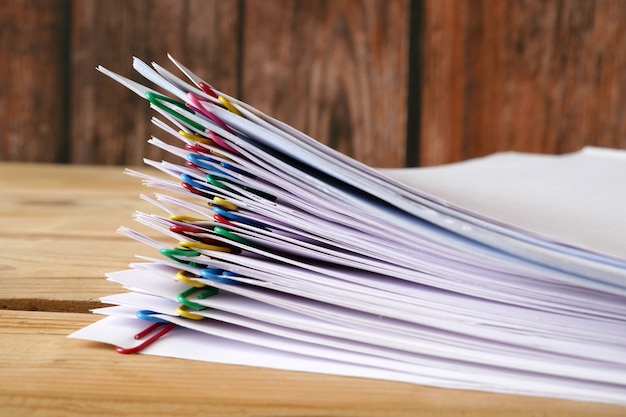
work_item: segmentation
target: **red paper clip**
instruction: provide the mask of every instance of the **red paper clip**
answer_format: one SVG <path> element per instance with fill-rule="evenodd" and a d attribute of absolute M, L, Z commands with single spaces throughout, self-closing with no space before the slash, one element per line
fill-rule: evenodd
<path fill-rule="evenodd" d="M 170 331 L 175 327 L 175 323 L 165 322 L 156 322 L 151 325 L 142 331 L 138 333 L 134 337 L 134 339 L 138 340 L 142 339 L 149 334 L 158 328 L 163 326 L 163 328 L 147 339 L 142 343 L 134 347 L 128 348 L 124 348 L 117 346 L 116 349 L 117 352 L 123 354 L 130 354 L 139 352 L 156 341 Z"/>

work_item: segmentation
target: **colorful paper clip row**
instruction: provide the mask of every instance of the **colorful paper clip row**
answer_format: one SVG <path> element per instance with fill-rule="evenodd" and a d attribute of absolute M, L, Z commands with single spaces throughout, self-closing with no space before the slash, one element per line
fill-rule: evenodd
<path fill-rule="evenodd" d="M 232 130 L 201 103 L 203 99 L 192 93 L 188 93 L 189 103 L 185 103 L 154 92 L 147 92 L 146 97 L 151 104 L 191 127 L 206 134 L 208 138 L 181 129 L 178 134 L 195 143 L 184 146 L 190 152 L 187 157 L 186 165 L 197 170 L 211 172 L 205 173 L 207 183 L 216 188 L 222 189 L 238 194 L 236 190 L 223 183 L 232 183 L 228 171 L 254 178 L 251 174 L 223 160 L 230 160 L 224 155 L 215 153 L 206 146 L 216 146 L 238 155 L 238 151 L 224 141 L 221 137 L 185 115 L 198 112 L 231 134 Z M 196 267 L 202 266 L 185 259 L 201 256 L 200 250 L 235 252 L 239 249 L 206 236 L 208 230 L 189 224 L 203 220 L 185 216 L 171 216 L 171 219 L 185 223 L 172 225 L 169 230 L 191 239 L 179 242 L 179 247 L 161 249 L 159 253 L 174 261 Z M 181 174 L 182 186 L 190 192 L 208 199 L 214 204 L 214 220 L 226 226 L 232 226 L 231 220 L 259 227 L 265 226 L 235 213 L 239 209 L 235 204 L 212 193 L 212 188 L 199 182 L 189 174 Z M 191 287 L 177 295 L 177 300 L 181 303 L 176 312 L 182 317 L 194 320 L 203 320 L 204 316 L 190 312 L 189 309 L 199 311 L 208 308 L 203 305 L 189 300 L 188 297 L 197 293 L 198 299 L 204 299 L 215 295 L 219 292 L 217 288 L 205 285 L 191 278 L 185 270 L 180 270 L 175 277 Z M 159 313 L 148 310 L 138 310 L 135 316 L 152 324 L 134 336 L 136 340 L 146 339 L 138 345 L 128 348 L 116 347 L 117 352 L 125 354 L 137 353 L 154 343 L 173 329 L 176 325 L 155 315 Z M 234 277 L 238 275 L 221 269 L 201 268 L 199 277 L 223 283 L 237 283 L 227 277 Z M 205 83 L 201 82 L 200 87 L 206 93 L 217 99 L 228 110 L 241 116 L 240 112 L 224 97 L 216 94 L 214 90 Z M 233 241 L 253 246 L 251 242 L 221 227 L 213 227 L 213 233 Z M 276 199 L 272 195 L 237 184 L 245 190 L 269 199 Z M 168 103 L 181 110 L 176 110 L 164 103 Z M 223 161 L 213 158 L 209 155 L 214 155 Z"/>

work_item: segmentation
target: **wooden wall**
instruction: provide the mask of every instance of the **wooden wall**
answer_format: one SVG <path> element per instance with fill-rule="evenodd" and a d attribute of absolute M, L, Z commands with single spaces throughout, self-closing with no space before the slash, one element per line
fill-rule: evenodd
<path fill-rule="evenodd" d="M 420 134 L 420 162 L 428 165 L 506 150 L 517 150 L 550 153 L 574 151 L 585 145 L 626 148 L 626 0 L 494 0 L 448 1 L 426 0 L 423 24 L 421 129 Z"/>
<path fill-rule="evenodd" d="M 434 165 L 506 150 L 559 153 L 590 145 L 626 148 L 626 8 L 626 1 L 560 0 L 215 0 L 0 0 L 0 160 L 96 164 L 139 164 L 143 156 L 160 160 L 162 153 L 144 144 L 148 136 L 160 132 L 148 124 L 151 114 L 145 102 L 93 69 L 99 64 L 134 79 L 131 56 L 166 64 L 168 52 L 214 85 L 362 161 L 374 166 Z"/>

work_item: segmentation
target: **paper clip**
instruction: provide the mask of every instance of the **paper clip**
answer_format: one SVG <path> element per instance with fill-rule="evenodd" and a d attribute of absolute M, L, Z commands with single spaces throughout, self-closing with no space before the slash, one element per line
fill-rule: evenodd
<path fill-rule="evenodd" d="M 174 214 L 169 216 L 170 221 L 171 220 L 185 222 L 199 222 L 206 221 L 205 219 L 193 217 L 192 216 L 180 215 L 174 215 Z"/>
<path fill-rule="evenodd" d="M 154 323 L 142 331 L 136 334 L 134 337 L 135 340 L 139 340 L 161 327 L 164 327 L 140 344 L 136 346 L 129 348 L 124 348 L 117 346 L 116 349 L 117 352 L 123 354 L 130 354 L 139 352 L 147 347 L 162 337 L 170 331 L 175 327 L 175 323 L 165 322 L 154 322 Z"/>
<path fill-rule="evenodd" d="M 167 323 L 168 323 L 168 321 L 157 317 L 152 316 L 155 314 L 159 314 L 157 312 L 150 310 L 140 310 L 136 312 L 136 317 L 143 320 L 152 322 Z"/>
<path fill-rule="evenodd" d="M 218 99 L 226 108 L 226 109 L 235 114 L 239 116 L 242 116 L 241 112 L 232 105 L 229 100 L 227 100 L 224 96 L 220 95 L 219 97 L 218 95 Z"/>
<path fill-rule="evenodd" d="M 201 255 L 201 253 L 197 251 L 190 249 L 178 248 L 170 249 L 164 248 L 160 249 L 160 253 L 170 259 L 176 262 L 188 264 L 192 266 L 196 266 L 194 262 L 185 262 L 177 257 L 196 257 Z"/>
<path fill-rule="evenodd" d="M 197 227 L 192 226 L 185 224 L 184 225 L 174 224 L 169 227 L 169 230 L 173 232 L 183 234 L 192 233 L 205 233 L 205 230 Z"/>
<path fill-rule="evenodd" d="M 222 216 L 216 213 L 213 216 L 214 220 L 219 223 L 222 224 L 233 227 L 236 227 L 236 225 L 232 223 L 228 220 Z"/>
<path fill-rule="evenodd" d="M 214 196 L 209 188 L 195 180 L 193 177 L 186 173 L 182 173 L 181 176 L 182 181 L 181 185 L 186 189 L 194 194 L 199 195 L 208 199 L 212 199 Z"/>
<path fill-rule="evenodd" d="M 254 179 L 256 176 L 244 170 L 225 162 L 221 162 L 220 165 L 224 168 L 228 170 Z"/>
<path fill-rule="evenodd" d="M 224 180 L 224 178 L 222 177 L 217 177 L 210 174 L 206 174 L 206 178 L 207 182 L 214 186 L 218 188 L 220 188 L 233 193 L 239 194 L 237 191 L 230 188 L 225 185 L 221 182 L 219 182 Z"/>
<path fill-rule="evenodd" d="M 164 105 L 162 102 L 167 102 L 172 104 L 182 109 L 187 112 L 190 112 L 190 109 L 185 106 L 185 104 L 169 97 L 156 93 L 149 91 L 145 93 L 146 98 L 150 101 L 150 103 L 179 120 L 191 126 L 196 129 L 202 131 L 206 131 L 205 127 L 201 124 L 191 119 Z"/>
<path fill-rule="evenodd" d="M 183 181 L 184 182 L 181 182 L 182 187 L 184 188 L 191 193 L 202 197 L 207 199 L 211 199 L 214 195 L 207 192 L 202 191 L 196 188 L 192 185 L 188 183 Z"/>
<path fill-rule="evenodd" d="M 215 251 L 224 252 L 231 252 L 231 248 L 226 246 L 216 245 L 199 242 L 187 241 L 178 242 L 180 247 L 187 248 Z"/>
<path fill-rule="evenodd" d="M 214 205 L 213 209 L 214 213 L 215 213 L 226 219 L 230 221 L 234 221 L 249 225 L 255 227 L 262 228 L 266 228 L 266 225 L 262 223 L 245 217 L 223 209 Z"/>
<path fill-rule="evenodd" d="M 233 148 L 228 144 L 219 136 L 212 131 L 209 131 L 208 134 L 211 140 L 212 140 L 217 144 L 223 148 L 228 150 L 238 155 L 240 154 L 238 151 Z M 230 132 L 233 132 L 229 129 L 226 129 Z"/>
<path fill-rule="evenodd" d="M 182 304 L 190 308 L 197 310 L 202 310 L 207 308 L 206 306 L 187 300 L 187 297 L 199 291 L 202 291 L 196 296 L 200 299 L 205 299 L 218 294 L 219 290 L 216 288 L 208 286 L 204 286 L 202 287 L 192 287 L 178 294 L 177 299 Z"/>
<path fill-rule="evenodd" d="M 236 234 L 218 226 L 212 228 L 214 232 L 219 235 L 225 237 L 229 239 L 243 244 L 254 248 L 261 249 L 261 247 L 251 241 Z"/>
<path fill-rule="evenodd" d="M 268 193 L 249 187 L 245 185 L 239 184 L 227 178 L 221 177 L 215 177 L 210 174 L 206 174 L 206 178 L 208 182 L 215 186 L 240 195 L 242 194 L 236 190 L 234 190 L 223 184 L 221 181 L 237 185 L 242 189 L 263 198 L 267 199 L 271 201 L 275 201 L 276 197 Z"/>
<path fill-rule="evenodd" d="M 176 309 L 177 314 L 178 314 L 182 317 L 183 317 L 194 320 L 201 320 L 205 317 L 204 316 L 188 312 L 185 307 L 183 304 Z"/>
<path fill-rule="evenodd" d="M 236 273 L 219 269 L 209 268 L 205 268 L 200 271 L 200 277 L 211 280 L 217 282 L 228 284 L 238 284 L 238 282 L 227 278 L 224 278 L 223 275 L 228 276 L 239 276 Z"/>
<path fill-rule="evenodd" d="M 192 141 L 201 143 L 209 145 L 213 145 L 213 142 L 207 138 L 205 138 L 196 134 L 186 132 L 182 130 L 178 131 L 178 133 L 183 137 Z"/>
<path fill-rule="evenodd" d="M 189 153 L 187 156 L 187 161 L 192 163 L 200 168 L 211 171 L 215 172 L 222 175 L 231 176 L 227 172 L 223 171 L 216 167 L 207 163 L 212 163 L 218 165 L 219 161 L 203 155 L 195 153 Z"/>
<path fill-rule="evenodd" d="M 191 175 L 185 173 L 181 173 L 180 176 L 183 181 L 184 182 L 188 184 L 197 189 L 207 191 L 212 191 L 208 187 L 194 179 Z"/>
<path fill-rule="evenodd" d="M 187 95 L 189 102 L 186 106 L 193 110 L 205 116 L 215 124 L 230 133 L 234 132 L 220 119 L 216 116 L 202 104 L 199 97 L 192 92 L 188 92 Z M 204 127 L 200 130 L 205 131 L 207 130 Z M 211 139 L 215 141 L 212 137 Z M 221 145 L 218 141 L 217 143 Z"/>
<path fill-rule="evenodd" d="M 181 270 L 176 274 L 176 279 L 184 283 L 193 287 L 200 288 L 205 287 L 205 284 L 203 284 L 197 281 L 190 279 L 187 275 L 187 271 Z"/>
<path fill-rule="evenodd" d="M 222 241 L 213 238 L 205 235 L 209 233 L 206 230 L 187 225 L 180 225 L 176 224 L 169 227 L 170 231 L 174 232 L 198 241 L 201 243 L 211 245 L 220 246 L 224 247 L 225 245 Z M 231 252 L 236 248 L 226 245 L 231 251 Z M 195 245 L 185 245 L 185 247 L 193 248 Z M 198 234 L 202 234 L 204 236 L 198 236 Z M 197 249 L 201 249 L 201 247 L 197 247 Z"/>
<path fill-rule="evenodd" d="M 204 154 L 213 154 L 213 152 L 209 149 L 197 144 L 185 144 L 185 149 L 192 152 Z"/>
<path fill-rule="evenodd" d="M 203 81 L 199 81 L 198 85 L 203 92 L 215 98 L 218 98 L 218 96 L 215 92 L 214 89 Z"/>
<path fill-rule="evenodd" d="M 195 169 L 200 170 L 204 169 L 203 168 L 193 163 L 188 160 L 186 160 L 185 163 L 186 166 Z"/>
<path fill-rule="evenodd" d="M 235 204 L 223 198 L 216 196 L 213 198 L 213 202 L 220 205 L 225 208 L 232 211 L 236 211 L 238 208 Z"/>

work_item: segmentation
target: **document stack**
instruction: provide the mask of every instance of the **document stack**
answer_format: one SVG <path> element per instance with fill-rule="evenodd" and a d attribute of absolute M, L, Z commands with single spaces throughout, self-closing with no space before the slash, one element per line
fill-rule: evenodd
<path fill-rule="evenodd" d="M 154 195 L 141 197 L 154 204 L 154 213 L 135 212 L 134 220 L 156 232 L 151 237 L 124 226 L 118 232 L 152 247 L 154 255 L 138 257 L 128 270 L 108 273 L 108 279 L 122 285 L 121 293 L 101 299 L 110 306 L 94 311 L 104 318 L 70 336 L 115 345 L 120 353 L 132 352 L 205 361 L 398 381 L 441 387 L 626 404 L 626 151 L 590 148 L 559 156 L 507 152 L 439 167 L 374 170 L 211 86 L 171 57 L 181 76 L 135 58 L 132 65 L 146 80 L 147 87 L 103 68 L 99 70 L 147 100 L 166 141 L 153 137 L 148 141 L 177 157 L 178 162 L 144 160 L 161 173 L 126 170 L 154 189 Z"/>

